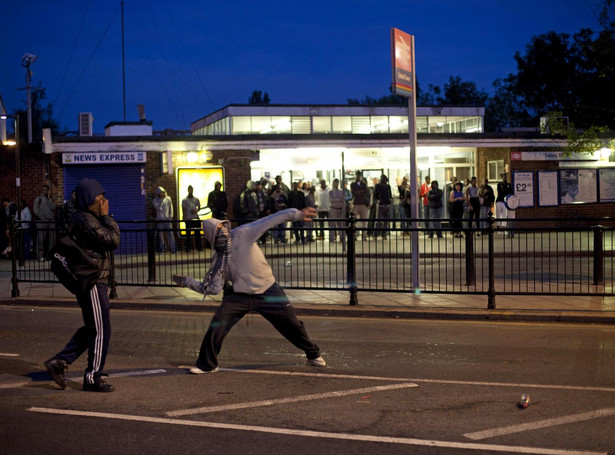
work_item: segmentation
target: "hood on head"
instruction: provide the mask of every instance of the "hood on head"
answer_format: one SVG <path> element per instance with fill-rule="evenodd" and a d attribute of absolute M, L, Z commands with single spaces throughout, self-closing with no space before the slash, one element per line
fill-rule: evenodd
<path fill-rule="evenodd" d="M 202 224 L 205 237 L 206 237 L 212 247 L 213 247 L 215 241 L 215 237 L 217 230 L 218 224 L 222 223 L 226 226 L 230 234 L 231 226 L 230 221 L 226 220 L 221 220 L 213 218 L 205 219 Z"/>
<path fill-rule="evenodd" d="M 75 189 L 75 193 L 76 197 L 75 201 L 75 205 L 78 209 L 87 210 L 98 195 L 105 193 L 104 189 L 100 183 L 94 179 L 82 178 L 78 183 Z"/>
<path fill-rule="evenodd" d="M 167 193 L 165 189 L 161 186 L 159 186 L 156 191 L 155 196 L 159 198 L 160 196 L 161 198 L 161 193 L 163 192 Z"/>

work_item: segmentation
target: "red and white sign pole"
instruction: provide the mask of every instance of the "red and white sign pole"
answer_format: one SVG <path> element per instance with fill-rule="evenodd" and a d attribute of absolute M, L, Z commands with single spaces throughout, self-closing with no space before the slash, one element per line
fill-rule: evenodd
<path fill-rule="evenodd" d="M 418 246 L 419 208 L 419 189 L 417 159 L 416 103 L 415 89 L 416 85 L 415 76 L 414 36 L 393 27 L 391 31 L 392 65 L 393 73 L 393 92 L 408 99 L 408 116 L 410 175 L 411 207 L 412 231 L 411 236 L 412 260 L 412 286 L 415 291 L 420 290 L 419 273 L 419 250 Z"/>

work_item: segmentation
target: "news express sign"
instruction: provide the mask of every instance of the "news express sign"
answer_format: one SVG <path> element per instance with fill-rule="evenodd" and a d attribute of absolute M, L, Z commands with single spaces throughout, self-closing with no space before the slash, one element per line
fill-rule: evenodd
<path fill-rule="evenodd" d="M 62 163 L 74 165 L 109 164 L 142 163 L 146 162 L 146 152 L 91 152 L 87 153 L 85 152 L 71 153 L 62 153 Z"/>
<path fill-rule="evenodd" d="M 413 96 L 413 81 L 414 43 L 414 37 L 396 28 L 391 28 L 391 35 L 392 61 L 392 67 L 393 91 L 397 94 L 409 98 Z"/>

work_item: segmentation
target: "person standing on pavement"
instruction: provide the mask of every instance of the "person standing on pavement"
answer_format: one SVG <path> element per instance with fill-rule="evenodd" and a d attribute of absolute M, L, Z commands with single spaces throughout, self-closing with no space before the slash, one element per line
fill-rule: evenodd
<path fill-rule="evenodd" d="M 216 181 L 214 186 L 214 190 L 209 193 L 208 197 L 207 206 L 211 211 L 213 218 L 220 219 L 226 219 L 226 217 L 228 206 L 228 201 L 227 196 L 225 192 L 221 190 L 222 182 Z"/>
<path fill-rule="evenodd" d="M 55 242 L 55 215 L 56 205 L 54 201 L 50 196 L 50 189 L 49 185 L 45 184 L 40 195 L 35 198 L 33 209 L 36 221 L 37 235 L 37 242 L 36 246 L 38 259 L 41 262 L 48 258 L 49 251 Z"/>
<path fill-rule="evenodd" d="M 443 193 L 441 189 L 439 189 L 439 184 L 437 180 L 431 181 L 431 187 L 427 196 L 429 201 L 430 219 L 430 229 L 428 234 L 429 238 L 433 238 L 434 232 L 436 233 L 438 238 L 442 238 L 443 234 L 441 230 L 441 222 L 439 221 L 442 217 L 443 207 Z"/>
<path fill-rule="evenodd" d="M 508 218 L 508 210 L 506 206 L 505 201 L 506 196 L 514 193 L 512 185 L 507 180 L 507 174 L 503 172 L 500 176 L 502 180 L 497 184 L 496 213 L 496 219 L 504 219 Z M 508 228 L 507 223 L 501 221 L 496 224 L 501 228 L 504 224 Z M 499 231 L 498 234 L 502 234 L 502 231 Z"/>
<path fill-rule="evenodd" d="M 165 236 L 172 254 L 176 254 L 175 236 L 173 230 L 172 222 L 174 214 L 172 200 L 167 194 L 165 189 L 161 186 L 156 189 L 156 196 L 152 201 L 156 214 L 157 226 L 159 230 L 158 234 L 159 244 L 159 252 L 163 253 L 166 251 Z"/>
<path fill-rule="evenodd" d="M 186 252 L 192 252 L 192 236 L 194 235 L 196 247 L 198 251 L 202 250 L 200 227 L 200 219 L 198 213 L 201 207 L 199 199 L 193 195 L 193 188 L 190 184 L 187 189 L 189 194 L 182 200 L 182 214 L 186 229 L 185 248 Z M 220 182 L 216 182 L 217 185 Z"/>
<path fill-rule="evenodd" d="M 493 189 L 489 184 L 489 180 L 485 178 L 479 192 L 479 197 L 481 200 L 481 206 L 480 217 L 484 220 L 488 218 L 490 212 L 495 201 L 495 195 Z M 482 228 L 484 231 L 487 227 L 487 221 L 482 221 Z"/>
<path fill-rule="evenodd" d="M 308 366 L 326 367 L 326 361 L 321 357 L 319 347 L 311 341 L 302 321 L 297 318 L 295 310 L 282 289 L 277 283 L 272 271 L 262 251 L 255 242 L 268 230 L 285 222 L 311 222 L 316 215 L 316 209 L 307 207 L 302 210 L 286 209 L 231 230 L 229 221 L 208 219 L 203 222 L 203 228 L 212 248 L 211 265 L 203 281 L 198 281 L 191 277 L 174 275 L 173 280 L 177 285 L 187 287 L 205 295 L 216 295 L 225 290 L 222 302 L 213 317 L 203 340 L 195 367 L 188 369 L 191 374 L 213 373 L 218 370 L 218 356 L 224 339 L 235 324 L 251 310 L 257 311 L 266 319 L 288 340 L 295 346 L 305 352 Z"/>
<path fill-rule="evenodd" d="M 356 179 L 355 181 L 351 183 L 350 189 L 352 196 L 352 210 L 357 220 L 362 219 L 368 219 L 369 201 L 369 191 L 366 183 L 362 178 L 362 171 L 357 170 L 355 175 Z M 365 222 L 357 223 L 357 230 L 362 230 L 362 239 L 366 241 L 367 237 L 365 230 Z"/>
<path fill-rule="evenodd" d="M 431 188 L 431 181 L 429 176 L 426 176 L 424 182 L 421 186 L 420 191 L 420 196 L 422 200 L 422 215 L 425 230 L 429 228 L 430 210 L 428 195 Z"/>
<path fill-rule="evenodd" d="M 380 234 L 383 239 L 387 239 L 388 221 L 390 212 L 389 209 L 392 202 L 392 193 L 390 185 L 388 183 L 388 177 L 384 174 L 382 174 L 378 184 L 374 185 L 373 198 L 373 204 L 377 206 L 377 212 L 376 216 L 379 220 L 376 224 L 376 230 L 374 233 L 374 239 Z"/>
<path fill-rule="evenodd" d="M 316 190 L 316 194 L 318 210 L 318 216 L 319 220 L 323 220 L 329 217 L 330 206 L 329 193 L 330 190 L 327 184 L 325 179 L 321 179 L 319 187 Z M 320 230 L 317 236 L 318 240 L 324 240 L 325 230 L 325 225 L 324 221 L 319 221 Z"/>
<path fill-rule="evenodd" d="M 94 179 L 84 178 L 78 182 L 76 189 L 76 210 L 69 226 L 68 231 L 82 249 L 100 264 L 100 275 L 93 287 L 76 295 L 77 301 L 81 308 L 84 326 L 78 329 L 63 350 L 45 362 L 45 367 L 53 379 L 63 390 L 66 386 L 66 373 L 69 367 L 83 352 L 88 351 L 88 364 L 84 375 L 83 390 L 95 392 L 114 392 L 114 387 L 102 380 L 111 333 L 110 316 L 110 306 L 108 292 L 108 283 L 111 269 L 110 264 L 111 253 L 120 245 L 120 231 L 116 222 L 109 214 L 109 202 L 104 196 L 105 191 L 100 183 Z"/>

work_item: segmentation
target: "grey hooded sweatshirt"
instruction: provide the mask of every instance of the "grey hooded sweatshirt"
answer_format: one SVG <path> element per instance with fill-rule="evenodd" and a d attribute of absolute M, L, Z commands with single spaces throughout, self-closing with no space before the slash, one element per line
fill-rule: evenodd
<path fill-rule="evenodd" d="M 226 279 L 233 281 L 233 289 L 235 293 L 256 294 L 261 294 L 274 284 L 276 280 L 272 270 L 260 248 L 255 242 L 268 230 L 282 223 L 293 221 L 302 221 L 303 213 L 296 209 L 286 209 L 247 224 L 242 225 L 230 231 L 232 243 L 231 258 L 227 268 Z M 215 248 L 216 234 L 221 230 L 217 228 L 222 222 L 230 229 L 230 223 L 225 220 L 211 219 L 203 220 L 203 228 L 205 235 L 209 241 L 213 251 L 212 264 L 215 264 L 218 253 Z"/>

